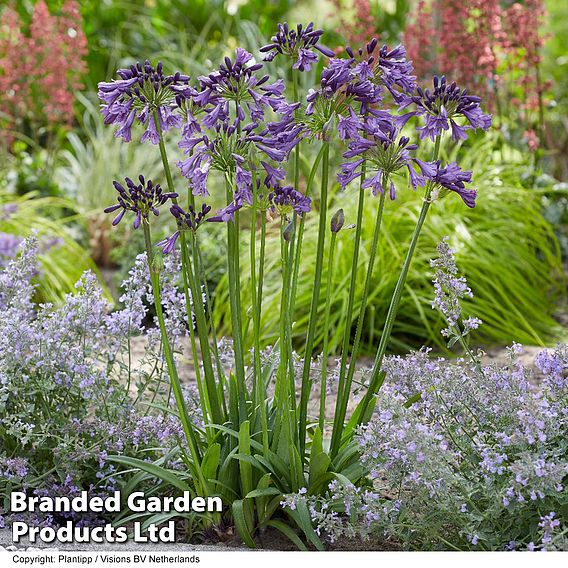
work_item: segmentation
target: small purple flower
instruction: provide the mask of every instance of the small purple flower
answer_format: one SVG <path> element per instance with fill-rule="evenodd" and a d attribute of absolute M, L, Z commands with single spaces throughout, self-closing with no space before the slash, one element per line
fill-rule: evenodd
<path fill-rule="evenodd" d="M 355 139 L 358 135 L 358 131 L 361 126 L 360 120 L 359 119 L 352 108 L 349 106 L 349 116 L 340 116 L 338 122 L 338 130 L 340 138 L 344 140 L 347 139 Z"/>
<path fill-rule="evenodd" d="M 125 213 L 130 210 L 135 213 L 134 228 L 138 229 L 142 221 L 148 222 L 150 211 L 156 216 L 160 215 L 158 208 L 166 203 L 168 199 L 174 199 L 178 197 L 178 193 L 163 193 L 160 184 L 155 184 L 150 180 L 146 181 L 141 174 L 138 179 L 140 183 L 138 185 L 129 178 L 125 178 L 126 188 L 115 180 L 113 184 L 118 193 L 118 204 L 108 207 L 103 212 L 110 213 L 120 209 L 119 213 L 112 222 L 115 227 L 122 219 Z"/>
<path fill-rule="evenodd" d="M 305 111 L 307 128 L 315 135 L 327 137 L 330 129 L 335 121 L 340 121 L 340 133 L 343 138 L 356 127 L 354 118 L 359 114 L 364 116 L 381 101 L 381 87 L 373 83 L 371 79 L 367 78 L 368 74 L 360 75 L 355 58 L 345 59 L 334 58 L 330 60 L 327 67 L 322 71 L 319 90 L 310 89 L 306 98 L 308 104 Z"/>
<path fill-rule="evenodd" d="M 361 175 L 364 162 L 367 176 L 362 185 L 362 189 L 371 188 L 374 196 L 385 191 L 383 184 L 387 176 L 390 180 L 389 187 L 389 196 L 393 201 L 397 193 L 391 176 L 398 173 L 401 169 L 406 168 L 409 175 L 409 184 L 413 189 L 424 186 L 426 182 L 425 178 L 414 170 L 413 161 L 409 152 L 416 150 L 417 146 L 409 143 L 409 137 L 400 136 L 400 131 L 390 116 L 371 117 L 363 124 L 363 131 L 366 137 L 358 136 L 351 141 L 347 151 L 343 156 L 348 160 L 341 165 L 341 172 L 338 176 L 339 183 L 343 187 Z M 436 173 L 434 168 L 431 173 Z"/>
<path fill-rule="evenodd" d="M 296 145 L 301 135 L 301 127 L 294 126 L 293 117 L 288 113 L 290 109 L 286 108 L 286 113 L 279 122 L 271 122 L 265 125 L 254 122 L 238 128 L 238 121 L 231 125 L 228 120 L 216 124 L 213 133 L 200 132 L 198 136 L 192 132 L 183 137 L 179 145 L 189 157 L 177 163 L 183 176 L 187 178 L 193 195 L 208 196 L 207 183 L 210 170 L 215 170 L 231 176 L 236 185 L 236 197 L 243 199 L 247 204 L 252 204 L 252 174 L 257 158 L 261 161 L 267 174 L 267 185 L 276 184 L 284 175 L 277 166 L 286 161 L 292 148 Z M 271 160 L 277 164 L 268 164 L 263 158 Z"/>
<path fill-rule="evenodd" d="M 208 218 L 206 222 L 225 222 L 234 221 L 234 214 L 243 207 L 243 203 L 238 201 L 234 200 L 225 207 L 218 211 L 216 215 Z"/>
<path fill-rule="evenodd" d="M 209 114 L 202 124 L 211 129 L 218 123 L 226 123 L 229 119 L 230 107 L 229 103 L 233 103 L 236 115 L 235 119 L 237 123 L 245 122 L 247 110 L 254 122 L 263 121 L 265 109 L 271 109 L 276 111 L 283 102 L 284 84 L 281 80 L 267 86 L 268 74 L 258 77 L 257 73 L 264 65 L 255 62 L 252 54 L 241 48 L 237 48 L 234 61 L 226 56 L 218 70 L 213 72 L 206 76 L 199 77 L 200 91 L 193 96 L 193 101 Z"/>
<path fill-rule="evenodd" d="M 334 57 L 334 52 L 328 48 L 318 44 L 320 39 L 323 34 L 323 30 L 315 30 L 313 23 L 310 23 L 304 28 L 302 24 L 298 24 L 296 29 L 291 29 L 286 22 L 282 24 L 278 24 L 278 31 L 271 39 L 272 42 L 260 48 L 260 52 L 265 54 L 264 61 L 271 61 L 279 54 L 285 55 L 296 60 L 292 67 L 301 71 L 309 71 L 313 64 L 317 63 L 318 57 L 314 49 L 328 57 Z"/>
<path fill-rule="evenodd" d="M 266 176 L 264 182 L 267 187 L 274 187 L 278 186 L 279 182 L 285 178 L 285 173 L 283 169 L 273 167 L 265 161 L 261 161 L 261 164 L 266 172 Z"/>
<path fill-rule="evenodd" d="M 475 201 L 477 197 L 477 191 L 473 189 L 467 189 L 464 183 L 470 183 L 472 178 L 472 171 L 462 171 L 456 162 L 451 163 L 442 168 L 440 159 L 436 162 L 437 168 L 434 174 L 427 177 L 432 181 L 437 184 L 442 188 L 452 191 L 458 194 L 467 206 L 471 208 L 475 207 Z"/>

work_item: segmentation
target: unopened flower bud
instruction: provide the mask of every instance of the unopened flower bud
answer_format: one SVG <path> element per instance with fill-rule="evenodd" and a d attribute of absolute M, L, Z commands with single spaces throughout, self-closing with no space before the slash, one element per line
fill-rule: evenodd
<path fill-rule="evenodd" d="M 164 267 L 164 263 L 163 254 L 159 250 L 154 256 L 153 260 L 152 261 L 152 269 L 153 273 L 158 274 L 163 271 Z"/>
<path fill-rule="evenodd" d="M 331 220 L 331 231 L 334 233 L 338 233 L 344 225 L 345 218 L 343 209 L 339 209 L 333 216 Z"/>
<path fill-rule="evenodd" d="M 287 226 L 285 228 L 283 232 L 283 236 L 285 241 L 290 242 L 292 238 L 293 232 L 293 222 L 289 222 Z"/>

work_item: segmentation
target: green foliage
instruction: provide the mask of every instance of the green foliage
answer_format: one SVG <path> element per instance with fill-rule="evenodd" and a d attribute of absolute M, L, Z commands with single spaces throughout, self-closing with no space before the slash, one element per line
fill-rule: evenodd
<path fill-rule="evenodd" d="M 38 279 L 37 300 L 55 302 L 71 291 L 83 272 L 88 269 L 97 271 L 87 252 L 76 240 L 78 229 L 76 225 L 77 218 L 73 211 L 73 203 L 66 199 L 55 197 L 38 197 L 36 193 L 30 192 L 21 197 L 0 191 L 0 232 L 12 234 L 23 238 L 32 231 L 36 231 L 40 242 L 40 259 L 41 269 Z"/>

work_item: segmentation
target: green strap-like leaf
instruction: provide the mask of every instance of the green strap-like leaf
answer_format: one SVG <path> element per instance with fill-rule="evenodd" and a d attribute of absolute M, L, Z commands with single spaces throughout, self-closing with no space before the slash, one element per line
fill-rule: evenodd
<path fill-rule="evenodd" d="M 244 511 L 243 500 L 238 500 L 233 502 L 232 507 L 233 519 L 235 523 L 235 526 L 239 535 L 245 544 L 251 548 L 256 548 L 256 544 L 252 537 L 251 530 L 249 529 Z"/>
<path fill-rule="evenodd" d="M 283 522 L 278 520 L 271 520 L 266 523 L 267 527 L 268 526 L 276 529 L 286 536 L 299 550 L 303 551 L 307 551 L 308 549 L 295 532 L 287 525 Z"/>

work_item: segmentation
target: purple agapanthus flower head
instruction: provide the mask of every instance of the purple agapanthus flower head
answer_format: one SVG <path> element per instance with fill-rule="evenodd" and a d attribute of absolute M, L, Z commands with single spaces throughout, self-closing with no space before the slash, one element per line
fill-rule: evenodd
<path fill-rule="evenodd" d="M 254 61 L 253 55 L 241 48 L 237 48 L 234 60 L 226 57 L 218 70 L 213 72 L 206 76 L 199 77 L 200 91 L 193 96 L 193 101 L 208 113 L 202 124 L 211 129 L 219 122 L 223 122 L 230 118 L 231 111 L 235 113 L 234 119 L 238 122 L 244 122 L 249 118 L 253 121 L 263 121 L 265 110 L 269 108 L 276 111 L 281 104 L 285 102 L 283 94 L 285 86 L 282 80 L 268 85 L 269 75 L 263 75 L 259 77 L 256 73 L 264 66 Z"/>
<path fill-rule="evenodd" d="M 440 159 L 433 164 L 425 164 L 416 160 L 418 164 L 425 176 L 434 183 L 438 185 L 441 191 L 448 190 L 457 193 L 468 207 L 473 208 L 477 197 L 477 191 L 474 189 L 469 189 L 465 187 L 465 183 L 470 183 L 472 178 L 472 171 L 462 171 L 456 162 L 451 163 L 442 168 Z M 436 188 L 431 195 L 436 197 Z M 435 164 L 435 170 L 431 167 Z"/>
<path fill-rule="evenodd" d="M 360 119 L 381 101 L 382 88 L 374 84 L 367 74 L 360 71 L 357 66 L 355 58 L 344 59 L 336 58 L 330 60 L 328 65 L 322 72 L 320 83 L 320 90 L 310 89 L 307 96 L 306 119 L 306 126 L 313 136 L 322 136 L 328 139 L 330 131 L 336 126 L 341 138 L 346 139 L 352 138 L 359 125 Z"/>
<path fill-rule="evenodd" d="M 183 75 L 178 72 L 173 75 L 165 75 L 160 61 L 155 68 L 146 60 L 144 64 L 139 62 L 135 65 L 116 71 L 121 79 L 99 83 L 98 97 L 103 103 L 101 109 L 106 124 L 115 124 L 119 127 L 115 134 L 128 142 L 132 139 L 131 131 L 135 120 L 146 126 L 146 130 L 140 141 L 150 140 L 154 145 L 159 143 L 160 131 L 166 131 L 171 128 L 179 128 L 182 124 L 182 117 L 175 112 L 183 91 L 189 83 L 189 76 Z M 156 117 L 160 124 L 154 122 Z"/>
<path fill-rule="evenodd" d="M 401 118 L 404 122 L 414 115 L 422 115 L 425 119 L 425 125 L 419 129 L 421 138 L 429 138 L 433 140 L 441 135 L 443 131 L 451 129 L 452 139 L 456 142 L 467 137 L 467 130 L 476 129 L 489 130 L 492 121 L 491 115 L 483 113 L 480 107 L 481 100 L 478 96 L 469 95 L 465 89 L 460 89 L 455 82 L 448 85 L 445 77 L 434 77 L 433 84 L 433 91 L 417 88 L 415 96 L 405 97 L 401 106 L 405 107 L 414 102 L 418 108 L 417 111 L 408 113 Z M 462 125 L 455 121 L 460 118 L 465 118 L 468 124 Z"/>
<path fill-rule="evenodd" d="M 187 212 L 177 204 L 170 206 L 170 212 L 176 220 L 178 228 L 172 235 L 156 243 L 156 246 L 161 247 L 163 254 L 170 254 L 174 252 L 176 243 L 181 231 L 196 231 L 211 210 L 210 206 L 204 203 L 200 211 L 196 211 L 191 205 Z"/>
<path fill-rule="evenodd" d="M 378 40 L 374 38 L 356 52 L 348 46 L 345 50 L 355 63 L 354 69 L 361 79 L 368 79 L 374 84 L 385 88 L 389 91 L 396 102 L 401 102 L 405 95 L 411 95 L 416 88 L 416 78 L 413 74 L 413 67 L 407 56 L 404 46 L 400 45 L 390 50 L 386 44 L 379 48 Z"/>
<path fill-rule="evenodd" d="M 284 176 L 280 166 L 286 162 L 291 151 L 298 141 L 302 133 L 302 128 L 294 124 L 293 117 L 285 113 L 278 122 L 272 122 L 265 125 L 254 122 L 238 128 L 238 122 L 232 124 L 227 120 L 216 125 L 210 137 L 207 133 L 189 134 L 178 143 L 189 157 L 177 164 L 184 176 L 189 179 L 189 185 L 195 195 L 208 196 L 207 181 L 210 170 L 216 170 L 230 176 L 234 180 L 236 187 L 235 195 L 247 203 L 252 204 L 251 186 L 254 164 L 261 162 L 270 180 L 267 185 L 272 185 Z"/>
<path fill-rule="evenodd" d="M 279 186 L 274 188 L 272 192 L 267 196 L 272 210 L 276 212 L 282 216 L 286 216 L 293 212 L 300 216 L 310 211 L 311 207 L 311 199 L 293 188 L 292 186 Z"/>
<path fill-rule="evenodd" d="M 296 29 L 290 28 L 286 22 L 282 24 L 278 24 L 278 31 L 271 39 L 272 42 L 260 48 L 260 52 L 265 53 L 264 60 L 271 61 L 279 54 L 295 59 L 294 68 L 300 71 L 309 71 L 314 63 L 318 62 L 318 55 L 313 51 L 316 50 L 328 57 L 334 57 L 334 52 L 330 49 L 318 43 L 323 34 L 323 30 L 316 30 L 311 22 L 305 27 L 301 24 L 297 25 Z"/>
<path fill-rule="evenodd" d="M 366 177 L 362 184 L 363 189 L 371 188 L 374 195 L 385 192 L 384 183 L 386 179 L 390 180 L 388 189 L 390 198 L 394 200 L 396 195 L 395 187 L 392 176 L 404 169 L 408 170 L 409 184 L 413 189 L 424 186 L 426 181 L 423 174 L 415 171 L 411 152 L 417 149 L 416 144 L 410 144 L 410 138 L 401 135 L 400 130 L 389 115 L 382 115 L 378 117 L 371 116 L 364 122 L 361 134 L 352 140 L 343 156 L 347 159 L 342 165 L 338 180 L 343 189 L 352 181 L 360 177 L 363 171 L 363 164 L 365 164 Z"/>
<path fill-rule="evenodd" d="M 150 212 L 157 216 L 160 214 L 158 208 L 166 203 L 170 199 L 174 199 L 178 197 L 178 193 L 168 192 L 163 192 L 160 184 L 155 184 L 150 180 L 145 180 L 144 176 L 140 175 L 138 179 L 139 183 L 136 183 L 129 178 L 125 178 L 125 187 L 115 180 L 113 184 L 118 193 L 118 204 L 106 208 L 104 212 L 109 213 L 120 210 L 119 214 L 115 218 L 112 223 L 114 227 L 120 222 L 127 211 L 131 211 L 135 213 L 134 228 L 138 229 L 142 221 L 148 222 Z"/>

